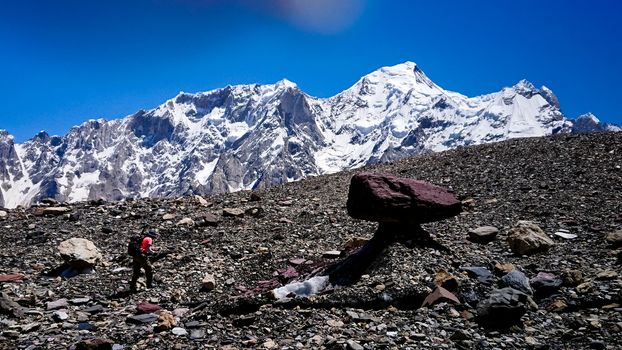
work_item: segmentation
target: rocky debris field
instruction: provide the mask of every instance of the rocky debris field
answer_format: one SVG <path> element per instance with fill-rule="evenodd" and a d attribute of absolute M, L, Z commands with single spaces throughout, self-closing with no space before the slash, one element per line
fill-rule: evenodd
<path fill-rule="evenodd" d="M 538 349 L 580 348 L 615 349 L 622 347 L 622 249 L 622 132 L 513 140 L 412 158 L 363 170 L 423 180 L 452 190 L 462 204 L 462 213 L 449 219 L 422 225 L 445 250 L 414 244 L 392 244 L 353 285 L 327 289 L 315 296 L 274 299 L 271 290 L 290 282 L 304 280 L 356 251 L 372 237 L 379 224 L 350 218 L 345 210 L 350 179 L 357 171 L 322 176 L 253 193 L 247 191 L 209 197 L 190 196 L 176 199 L 130 200 L 119 202 L 57 203 L 50 199 L 35 207 L 0 211 L 0 349 L 85 349 L 288 348 L 373 349 L 379 348 Z M 132 268 L 126 243 L 144 227 L 157 228 L 161 234 L 154 244 L 155 287 L 147 290 L 141 277 L 138 294 L 127 293 Z"/>

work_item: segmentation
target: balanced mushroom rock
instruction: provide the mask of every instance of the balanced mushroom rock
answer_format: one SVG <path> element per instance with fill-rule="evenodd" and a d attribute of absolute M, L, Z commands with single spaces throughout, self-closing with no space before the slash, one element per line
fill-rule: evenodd
<path fill-rule="evenodd" d="M 354 175 L 351 180 L 347 203 L 348 213 L 352 218 L 378 222 L 379 226 L 373 237 L 356 252 L 344 260 L 329 267 L 326 271 L 333 285 L 346 285 L 355 282 L 382 253 L 388 246 L 396 242 L 402 243 L 410 247 L 417 243 L 439 249 L 447 249 L 431 239 L 428 233 L 419 224 L 438 221 L 458 215 L 462 210 L 461 203 L 452 192 L 444 188 L 423 181 L 383 174 L 369 173 L 365 172 Z"/>
<path fill-rule="evenodd" d="M 369 173 L 360 173 L 353 176 L 351 180 L 347 203 L 348 214 L 353 218 L 384 223 L 419 224 L 438 221 L 458 215 L 462 210 L 460 202 L 453 193 L 442 187 L 423 181 L 383 174 Z"/>

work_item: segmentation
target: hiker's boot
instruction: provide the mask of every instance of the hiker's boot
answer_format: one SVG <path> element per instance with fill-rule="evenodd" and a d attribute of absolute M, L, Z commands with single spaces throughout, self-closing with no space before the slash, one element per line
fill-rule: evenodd
<path fill-rule="evenodd" d="M 149 289 L 153 288 L 154 287 L 154 283 L 152 279 L 147 279 L 146 284 L 146 288 Z"/>

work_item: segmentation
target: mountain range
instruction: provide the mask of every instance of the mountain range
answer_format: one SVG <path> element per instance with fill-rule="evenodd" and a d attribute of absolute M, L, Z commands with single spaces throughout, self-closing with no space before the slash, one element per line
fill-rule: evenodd
<path fill-rule="evenodd" d="M 36 203 L 45 198 L 53 198 L 59 201 L 77 201 L 93 199 L 119 200 L 130 197 L 169 197 L 192 194 L 207 194 L 258 188 L 425 153 L 515 138 L 567 133 L 620 131 L 620 127 L 601 123 L 590 112 L 573 120 L 563 115 L 556 95 L 545 86 L 538 88 L 525 80 L 494 93 L 472 97 L 443 89 L 430 80 L 415 63 L 408 62 L 381 68 L 363 77 L 345 91 L 328 98 L 311 97 L 287 79 L 268 85 L 237 85 L 195 94 L 181 93 L 152 110 L 141 110 L 122 119 L 110 120 L 92 120 L 72 128 L 65 136 L 51 136 L 43 131 L 19 145 L 7 131 L 0 131 L 0 205 L 9 208 Z"/>

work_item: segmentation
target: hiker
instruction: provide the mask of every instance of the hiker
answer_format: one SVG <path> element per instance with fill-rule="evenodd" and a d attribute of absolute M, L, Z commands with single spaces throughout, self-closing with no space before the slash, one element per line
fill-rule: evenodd
<path fill-rule="evenodd" d="M 153 275 L 152 268 L 148 260 L 148 255 L 153 255 L 152 247 L 154 238 L 158 237 L 158 233 L 154 230 L 149 230 L 141 236 L 141 237 L 130 242 L 128 249 L 129 254 L 133 257 L 133 273 L 130 285 L 130 289 L 133 293 L 137 291 L 137 282 L 141 272 L 141 269 L 144 269 L 146 277 L 146 284 L 147 288 L 153 288 Z"/>

